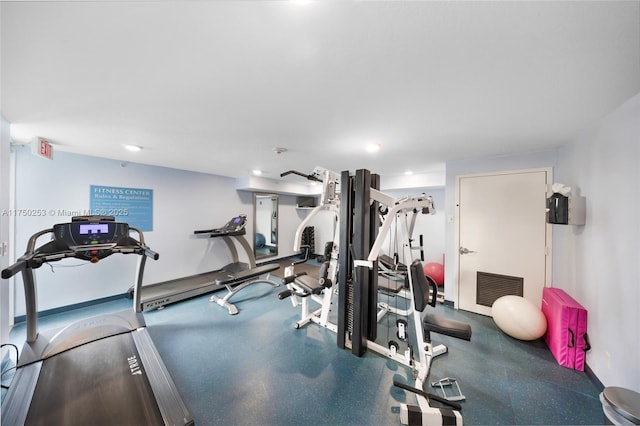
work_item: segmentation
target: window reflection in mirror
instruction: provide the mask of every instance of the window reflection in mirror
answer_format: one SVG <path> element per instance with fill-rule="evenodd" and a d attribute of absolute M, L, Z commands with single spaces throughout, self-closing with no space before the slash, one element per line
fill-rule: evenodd
<path fill-rule="evenodd" d="M 278 195 L 274 194 L 268 194 L 254 193 L 254 253 L 256 259 L 278 255 Z"/>

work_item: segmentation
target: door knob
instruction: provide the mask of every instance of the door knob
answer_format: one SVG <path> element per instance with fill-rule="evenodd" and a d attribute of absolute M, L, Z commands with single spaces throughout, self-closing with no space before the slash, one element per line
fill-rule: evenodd
<path fill-rule="evenodd" d="M 476 253 L 476 251 L 470 250 L 466 248 L 461 246 L 459 249 L 459 252 L 461 255 L 473 253 Z"/>

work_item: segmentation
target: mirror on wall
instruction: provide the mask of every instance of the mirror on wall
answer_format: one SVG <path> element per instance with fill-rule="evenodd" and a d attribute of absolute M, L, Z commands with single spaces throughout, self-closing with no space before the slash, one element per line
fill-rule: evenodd
<path fill-rule="evenodd" d="M 256 259 L 278 255 L 278 195 L 274 194 L 270 194 L 254 193 L 254 253 Z"/>

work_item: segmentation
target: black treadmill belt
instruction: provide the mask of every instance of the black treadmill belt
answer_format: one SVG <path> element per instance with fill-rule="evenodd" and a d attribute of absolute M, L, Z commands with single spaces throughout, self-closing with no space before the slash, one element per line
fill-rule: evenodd
<path fill-rule="evenodd" d="M 134 343 L 131 333 L 125 333 L 90 343 L 59 354 L 44 361 L 26 421 L 27 425 L 149 425 L 164 424 L 158 408 Z"/>
<path fill-rule="evenodd" d="M 213 287 L 224 288 L 222 285 L 216 285 L 216 280 L 221 276 L 226 274 L 222 271 L 209 272 L 172 280 L 160 283 L 143 286 L 141 290 L 142 294 L 142 303 L 147 302 L 153 299 L 165 297 L 168 295 L 172 295 L 185 292 L 196 291 L 201 288 Z"/>

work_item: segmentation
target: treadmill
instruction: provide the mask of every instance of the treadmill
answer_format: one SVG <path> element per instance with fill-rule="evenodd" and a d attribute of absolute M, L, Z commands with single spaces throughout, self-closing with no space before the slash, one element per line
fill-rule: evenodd
<path fill-rule="evenodd" d="M 152 341 L 146 328 L 139 301 L 145 263 L 147 258 L 157 260 L 159 255 L 146 246 L 142 232 L 109 216 L 81 216 L 34 234 L 29 240 L 26 252 L 16 263 L 1 271 L 2 278 L 7 279 L 21 271 L 25 290 L 27 338 L 17 363 L 16 373 L 2 403 L 2 422 L 9 425 L 193 425 L 194 423 Z M 73 258 L 95 263 L 115 253 L 139 255 L 138 266 L 134 292 L 133 310 L 106 314 L 78 321 L 54 332 L 39 334 L 37 326 L 37 302 L 34 270 L 46 263 L 68 258 Z M 35 249 L 38 238 L 51 233 L 53 239 Z M 131 231 L 137 234 L 137 239 L 130 235 Z"/>
<path fill-rule="evenodd" d="M 251 246 L 245 237 L 247 220 L 245 215 L 240 215 L 233 218 L 220 228 L 205 230 L 196 230 L 193 234 L 215 238 L 222 238 L 232 255 L 232 262 L 217 270 L 153 284 L 146 285 L 141 288 L 141 296 L 140 301 L 142 310 L 161 308 L 166 305 L 226 288 L 229 277 L 246 271 L 253 270 L 266 273 L 273 270 L 274 268 L 257 269 Z M 240 244 L 249 259 L 249 263 L 240 262 L 235 242 Z M 129 294 L 133 296 L 133 289 L 129 289 Z"/>

